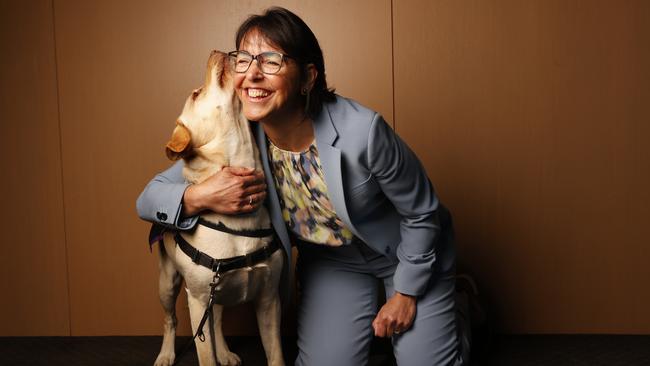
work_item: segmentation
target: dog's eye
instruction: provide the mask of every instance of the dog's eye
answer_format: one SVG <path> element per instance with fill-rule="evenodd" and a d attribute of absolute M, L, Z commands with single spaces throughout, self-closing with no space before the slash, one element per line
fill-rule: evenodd
<path fill-rule="evenodd" d="M 198 90 L 193 91 L 192 95 L 192 99 L 195 100 L 201 92 L 201 89 L 196 89 Z"/>

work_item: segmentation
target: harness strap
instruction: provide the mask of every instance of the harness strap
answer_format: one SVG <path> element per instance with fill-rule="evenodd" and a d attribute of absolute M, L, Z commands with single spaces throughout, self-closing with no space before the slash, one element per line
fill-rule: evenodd
<path fill-rule="evenodd" d="M 210 285 L 210 293 L 207 305 L 201 320 L 194 335 L 185 346 L 175 359 L 173 366 L 178 365 L 180 361 L 194 343 L 196 338 L 203 342 L 205 341 L 205 335 L 203 329 L 205 323 L 209 318 L 209 330 L 211 338 L 211 347 L 213 354 L 215 365 L 218 365 L 216 346 L 216 341 L 214 337 L 214 330 L 213 307 L 215 299 L 216 288 L 220 281 L 220 269 L 218 266 L 214 271 L 215 274 L 212 282 Z"/>
<path fill-rule="evenodd" d="M 176 232 L 174 238 L 179 247 L 194 263 L 205 267 L 213 271 L 218 267 L 222 273 L 232 270 L 252 266 L 269 258 L 279 247 L 278 242 L 274 240 L 264 247 L 245 255 L 220 259 L 216 259 L 196 249 L 181 236 L 180 232 Z"/>
<path fill-rule="evenodd" d="M 236 230 L 229 228 L 222 223 L 223 222 L 214 223 L 204 219 L 203 217 L 198 217 L 198 224 L 211 228 L 211 229 L 235 235 L 249 237 L 259 238 L 264 237 L 271 236 L 275 233 L 272 228 L 265 229 L 261 229 L 249 230 L 248 229 Z"/>
<path fill-rule="evenodd" d="M 209 325 L 209 330 L 211 341 L 211 350 L 212 352 L 215 365 L 219 365 L 217 353 L 217 348 L 215 336 L 214 325 L 214 314 L 212 309 L 211 307 L 209 313 L 208 311 Z"/>

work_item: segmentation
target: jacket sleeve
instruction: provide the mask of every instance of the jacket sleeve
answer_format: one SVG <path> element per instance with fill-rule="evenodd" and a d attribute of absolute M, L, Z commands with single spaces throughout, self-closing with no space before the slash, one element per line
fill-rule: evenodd
<path fill-rule="evenodd" d="M 436 259 L 436 242 L 440 236 L 441 228 L 438 217 L 439 201 L 423 167 L 418 158 L 387 124 L 381 116 L 377 114 L 372 122 L 369 133 L 368 152 L 368 163 L 371 171 L 386 197 L 388 198 L 402 217 L 400 224 L 401 241 L 397 247 L 396 255 L 399 261 L 393 278 L 395 291 L 416 296 L 424 294 L 433 273 L 433 266 Z"/>
<path fill-rule="evenodd" d="M 136 201 L 136 206 L 138 214 L 141 219 L 173 229 L 187 230 L 194 226 L 198 218 L 197 216 L 184 218 L 181 214 L 182 212 L 182 201 L 185 190 L 189 185 L 185 180 L 182 174 L 183 164 L 182 159 L 166 170 L 156 175 L 146 186 Z"/>

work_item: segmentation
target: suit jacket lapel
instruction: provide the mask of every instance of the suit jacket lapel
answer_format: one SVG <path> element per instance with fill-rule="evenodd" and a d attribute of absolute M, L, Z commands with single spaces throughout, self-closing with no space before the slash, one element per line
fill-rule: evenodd
<path fill-rule="evenodd" d="M 291 242 L 283 218 L 278 196 L 275 187 L 275 183 L 270 166 L 268 155 L 268 149 L 266 136 L 260 124 L 255 122 L 251 122 L 251 126 L 255 134 L 260 153 L 267 185 L 269 188 L 267 193 L 268 209 L 269 207 L 272 224 L 284 246 L 287 254 L 290 259 L 291 251 Z"/>
<path fill-rule="evenodd" d="M 323 109 L 317 118 L 313 122 L 316 143 L 325 180 L 327 186 L 329 199 L 332 204 L 337 215 L 356 236 L 360 237 L 356 229 L 353 225 L 349 217 L 344 194 L 342 178 L 341 161 L 341 150 L 334 146 L 338 138 L 338 133 L 331 119 L 328 106 L 324 104 Z"/>

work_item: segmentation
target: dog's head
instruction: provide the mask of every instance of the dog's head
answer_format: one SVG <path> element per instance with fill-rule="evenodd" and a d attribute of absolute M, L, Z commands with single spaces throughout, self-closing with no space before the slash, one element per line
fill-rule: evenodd
<path fill-rule="evenodd" d="M 213 50 L 209 56 L 206 74 L 205 85 L 193 91 L 186 101 L 182 112 L 178 119 L 170 140 L 166 146 L 167 157 L 172 160 L 184 159 L 192 158 L 194 150 L 213 140 L 221 127 L 224 123 L 233 122 L 240 118 L 241 111 L 240 102 L 235 93 L 229 58 L 225 53 Z"/>

